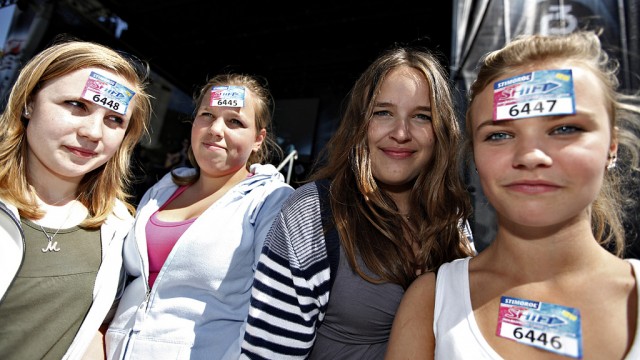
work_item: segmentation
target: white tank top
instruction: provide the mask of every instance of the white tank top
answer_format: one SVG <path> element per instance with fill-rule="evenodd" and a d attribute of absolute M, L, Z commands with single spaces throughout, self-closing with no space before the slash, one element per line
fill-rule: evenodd
<path fill-rule="evenodd" d="M 470 297 L 468 267 L 470 257 L 459 259 L 442 265 L 439 269 L 437 275 L 435 304 L 434 311 L 434 333 L 436 341 L 435 350 L 435 359 L 451 360 L 460 359 L 478 359 L 499 360 L 503 359 L 497 352 L 493 350 L 482 335 L 474 317 Z M 637 330 L 632 347 L 625 359 L 640 359 L 640 331 Z M 640 272 L 640 260 L 634 259 L 625 259 L 632 264 L 637 284 Z M 638 314 L 639 318 L 637 323 L 640 324 L 640 302 L 638 300 L 639 308 Z"/>

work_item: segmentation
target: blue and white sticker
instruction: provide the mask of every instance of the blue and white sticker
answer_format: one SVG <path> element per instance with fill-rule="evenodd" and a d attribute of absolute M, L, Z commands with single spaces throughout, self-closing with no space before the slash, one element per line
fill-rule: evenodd
<path fill-rule="evenodd" d="M 125 115 L 128 107 L 135 93 L 135 92 L 123 85 L 107 77 L 92 71 L 89 76 L 81 97 L 96 104 L 123 115 Z"/>
<path fill-rule="evenodd" d="M 582 349 L 581 317 L 578 309 L 554 304 L 503 296 L 500 305 L 496 335 L 505 338 L 516 341 L 519 343 L 543 349 L 555 353 L 574 358 L 581 359 L 583 355 Z"/>
<path fill-rule="evenodd" d="M 211 89 L 210 106 L 242 107 L 244 106 L 245 92 L 245 88 L 242 86 L 216 86 Z"/>
<path fill-rule="evenodd" d="M 494 110 L 493 121 L 517 119 L 540 116 L 575 114 L 575 96 L 573 82 L 572 69 L 559 69 L 557 70 L 547 70 L 525 73 L 503 80 L 494 83 Z"/>

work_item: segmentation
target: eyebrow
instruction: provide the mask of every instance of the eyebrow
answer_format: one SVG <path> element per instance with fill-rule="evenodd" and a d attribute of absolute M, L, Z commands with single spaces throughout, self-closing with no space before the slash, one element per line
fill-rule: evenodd
<path fill-rule="evenodd" d="M 490 120 L 485 120 L 480 123 L 479 125 L 474 128 L 474 132 L 479 130 L 484 127 L 489 126 L 494 126 L 495 122 L 493 119 L 488 119 Z M 514 121 L 512 120 L 500 120 L 503 121 Z"/>
<path fill-rule="evenodd" d="M 549 115 L 543 116 L 545 121 L 550 122 L 561 120 L 567 117 L 573 117 L 581 115 L 589 119 L 594 118 L 593 113 L 584 111 L 576 111 L 576 114 L 563 114 Z M 491 126 L 498 126 L 501 124 L 507 124 L 511 123 L 515 121 L 525 120 L 528 118 L 520 118 L 516 119 L 509 119 L 494 121 L 496 120 L 490 119 L 486 120 L 482 122 L 473 130 L 476 131 L 484 127 Z"/>
<path fill-rule="evenodd" d="M 396 105 L 390 102 L 376 102 L 374 105 L 374 107 L 392 107 L 396 106 Z M 419 106 L 415 109 L 423 111 L 431 112 L 432 110 L 431 106 Z"/>

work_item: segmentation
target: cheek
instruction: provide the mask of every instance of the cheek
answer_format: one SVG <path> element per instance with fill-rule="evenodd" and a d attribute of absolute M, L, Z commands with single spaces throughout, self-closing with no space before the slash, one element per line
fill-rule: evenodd
<path fill-rule="evenodd" d="M 110 129 L 105 133 L 109 135 L 103 137 L 103 142 L 104 142 L 109 154 L 113 155 L 122 144 L 124 140 L 125 134 L 125 129 L 119 129 L 114 130 Z"/>
<path fill-rule="evenodd" d="M 371 122 L 368 127 L 367 130 L 367 143 L 370 147 L 382 137 L 384 136 L 384 132 L 381 126 L 376 125 L 375 122 Z"/>

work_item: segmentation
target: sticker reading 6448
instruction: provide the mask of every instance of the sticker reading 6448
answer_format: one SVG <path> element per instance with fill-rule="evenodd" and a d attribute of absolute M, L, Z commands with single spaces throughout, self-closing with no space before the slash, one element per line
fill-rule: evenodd
<path fill-rule="evenodd" d="M 108 109 L 124 115 L 131 100 L 136 93 L 125 86 L 105 76 L 92 71 L 86 82 L 82 95 L 83 98 Z"/>
<path fill-rule="evenodd" d="M 91 98 L 93 102 L 101 105 L 117 112 L 120 108 L 121 104 L 118 102 L 108 98 L 109 97 L 102 97 L 99 95 L 95 95 Z"/>

